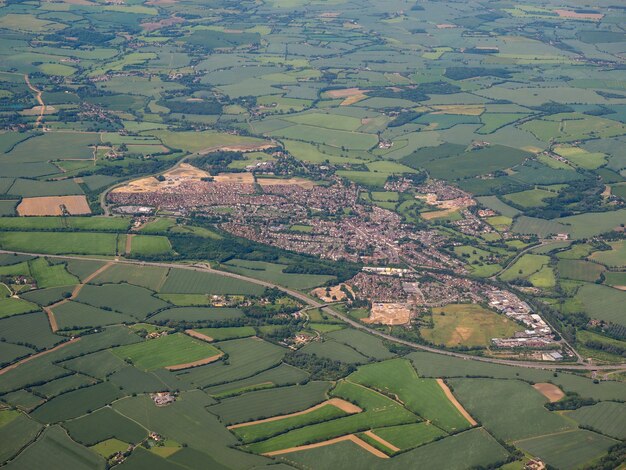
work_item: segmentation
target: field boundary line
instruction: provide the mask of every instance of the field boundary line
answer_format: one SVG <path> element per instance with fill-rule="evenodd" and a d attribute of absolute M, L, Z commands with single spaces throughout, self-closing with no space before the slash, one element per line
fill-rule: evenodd
<path fill-rule="evenodd" d="M 457 399 L 447 385 L 441 378 L 437 378 L 436 380 L 439 385 L 448 399 L 461 414 L 472 426 L 476 426 L 478 423 L 474 419 L 469 413 Z"/>
<path fill-rule="evenodd" d="M 551 433 L 540 435 L 525 438 L 514 441 L 511 441 L 515 444 L 522 442 L 523 442 L 534 439 L 547 437 L 557 435 L 565 434 L 575 432 L 581 430 L 580 428 L 573 428 L 575 429 L 570 429 L 553 433 Z"/>
<path fill-rule="evenodd" d="M 327 446 L 346 441 L 350 441 L 379 458 L 388 459 L 389 456 L 361 439 L 357 436 L 353 434 L 346 435 L 320 442 L 306 445 L 293 447 L 265 453 L 261 455 L 268 456 L 274 456 L 289 453 L 307 450 L 315 448 Z"/>
<path fill-rule="evenodd" d="M 15 363 L 7 366 L 0 370 L 0 376 L 7 372 L 16 368 L 25 363 L 37 358 L 55 351 L 64 347 L 70 344 L 80 341 L 81 337 L 78 337 L 62 343 L 52 348 L 30 356 Z"/>
<path fill-rule="evenodd" d="M 333 406 L 349 414 L 361 413 L 363 409 L 351 403 L 339 398 L 331 398 L 311 407 L 301 411 L 283 415 L 280 415 L 268 418 L 252 421 L 226 426 L 229 430 L 280 420 L 302 415 L 308 414 L 327 405 Z"/>

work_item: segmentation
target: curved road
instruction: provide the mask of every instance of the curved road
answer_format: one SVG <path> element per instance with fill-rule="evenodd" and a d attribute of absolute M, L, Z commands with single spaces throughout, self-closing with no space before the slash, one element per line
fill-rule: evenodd
<path fill-rule="evenodd" d="M 528 368 L 550 370 L 597 371 L 601 370 L 620 371 L 626 371 L 626 363 L 611 365 L 561 364 L 547 364 L 540 362 L 507 360 L 475 356 L 440 349 L 400 339 L 362 324 L 347 317 L 326 304 L 317 301 L 300 292 L 269 282 L 225 271 L 216 270 L 207 265 L 200 264 L 188 265 L 172 263 L 146 262 L 134 260 L 120 259 L 109 260 L 100 258 L 66 255 L 56 255 L 0 250 L 0 253 L 29 255 L 61 259 L 71 259 L 118 263 L 123 264 L 151 266 L 192 270 L 203 272 L 207 272 L 245 281 L 270 288 L 276 288 L 302 301 L 311 307 L 319 308 L 330 315 L 341 320 L 355 328 L 390 341 L 424 351 L 463 359 L 496 364 Z"/>

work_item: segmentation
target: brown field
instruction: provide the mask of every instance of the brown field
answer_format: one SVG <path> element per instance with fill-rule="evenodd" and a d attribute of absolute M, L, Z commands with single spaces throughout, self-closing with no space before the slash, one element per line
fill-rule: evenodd
<path fill-rule="evenodd" d="M 340 284 L 330 288 L 329 294 L 327 295 L 325 287 L 316 288 L 310 293 L 327 303 L 341 301 L 346 299 L 347 297 L 346 293 L 340 287 L 344 286 L 354 295 L 354 293 L 351 287 L 345 284 Z M 332 299 L 334 295 L 335 299 Z"/>
<path fill-rule="evenodd" d="M 472 417 L 457 400 L 443 380 L 444 379 L 437 379 L 438 383 L 444 392 L 446 396 L 450 401 L 457 409 L 467 420 L 473 427 L 478 424 Z"/>
<path fill-rule="evenodd" d="M 365 93 L 370 90 L 363 90 L 356 88 L 348 88 L 344 89 L 332 90 L 326 92 L 329 97 L 334 98 L 348 98 L 348 97 L 360 95 Z"/>
<path fill-rule="evenodd" d="M 172 371 L 182 370 L 184 369 L 191 368 L 203 365 L 209 364 L 216 361 L 223 356 L 223 353 L 220 353 L 213 356 L 208 357 L 200 360 L 187 363 L 170 366 L 166 366 L 165 369 Z"/>
<path fill-rule="evenodd" d="M 339 398 L 332 398 L 307 409 L 302 411 L 289 414 L 276 416 L 269 418 L 227 426 L 228 429 L 233 429 L 250 426 L 258 424 L 280 420 L 296 416 L 307 414 L 320 408 L 327 405 L 332 405 L 349 414 L 359 413 L 363 411 L 361 408 L 351 403 Z"/>
<path fill-rule="evenodd" d="M 401 449 L 390 443 L 384 439 L 379 436 L 375 434 L 370 430 L 369 430 L 362 433 L 373 439 L 377 441 L 386 447 L 395 452 L 397 452 L 401 450 Z"/>
<path fill-rule="evenodd" d="M 373 323 L 389 325 L 401 325 L 409 323 L 411 315 L 411 311 L 406 304 L 398 303 L 391 303 L 373 302 L 369 318 L 361 320 L 366 323 Z"/>
<path fill-rule="evenodd" d="M 565 396 L 564 392 L 560 388 L 555 385 L 548 383 L 537 383 L 533 385 L 533 389 L 534 388 L 548 399 L 552 403 L 558 401 Z"/>
<path fill-rule="evenodd" d="M 305 189 L 311 189 L 316 185 L 312 181 L 297 177 L 293 177 L 285 179 L 279 178 L 258 178 L 256 182 L 262 186 L 290 185 L 298 185 Z M 238 173 L 234 175 L 239 175 L 242 173 Z"/>
<path fill-rule="evenodd" d="M 433 219 L 447 217 L 457 211 L 457 209 L 451 208 L 449 209 L 441 210 L 437 211 L 433 211 L 420 213 L 420 217 L 421 217 L 426 220 L 431 220 Z"/>
<path fill-rule="evenodd" d="M 171 26 L 185 21 L 181 18 L 175 17 L 163 19 L 155 22 L 146 22 L 141 24 L 142 28 L 147 31 L 154 31 L 164 27 Z"/>
<path fill-rule="evenodd" d="M 390 457 L 386 454 L 367 443 L 353 434 L 347 435 L 324 441 L 313 444 L 306 445 L 283 449 L 262 454 L 268 456 L 272 456 L 311 449 L 335 444 L 340 442 L 351 441 L 372 454 L 380 458 L 386 459 Z"/>
<path fill-rule="evenodd" d="M 210 342 L 214 341 L 215 340 L 211 337 L 195 331 L 191 329 L 187 329 L 186 331 L 185 329 L 185 333 L 192 337 L 205 341 Z"/>
<path fill-rule="evenodd" d="M 221 173 L 213 177 L 215 182 L 222 183 L 247 184 L 254 184 L 254 177 L 251 173 L 245 172 L 243 173 Z"/>
<path fill-rule="evenodd" d="M 28 116 L 38 116 L 42 114 L 53 114 L 57 112 L 57 109 L 52 106 L 47 105 L 45 106 L 35 106 L 29 109 L 24 110 L 20 112 L 21 115 Z"/>
<path fill-rule="evenodd" d="M 357 94 L 359 95 L 354 95 L 347 98 L 343 100 L 340 104 L 340 106 L 348 106 L 356 103 L 364 99 L 368 98 L 368 96 L 364 94 Z"/>
<path fill-rule="evenodd" d="M 63 215 L 61 205 L 64 205 L 67 211 L 72 215 L 91 214 L 90 208 L 84 195 L 75 195 L 71 196 L 60 196 L 38 197 L 24 198 L 17 207 L 18 214 L 22 216 L 42 216 Z"/>
<path fill-rule="evenodd" d="M 438 105 L 433 107 L 436 111 L 431 114 L 452 114 L 474 116 L 478 116 L 482 114 L 485 110 L 484 105 L 479 104 L 477 105 Z"/>
<path fill-rule="evenodd" d="M 604 17 L 604 14 L 598 13 L 578 13 L 574 11 L 559 9 L 553 11 L 563 18 L 580 19 L 586 19 L 590 20 L 599 21 Z"/>

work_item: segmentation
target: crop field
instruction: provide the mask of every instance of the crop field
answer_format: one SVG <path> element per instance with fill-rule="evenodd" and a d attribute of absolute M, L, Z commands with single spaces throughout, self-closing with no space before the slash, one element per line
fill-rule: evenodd
<path fill-rule="evenodd" d="M 222 400 L 219 404 L 211 406 L 209 410 L 220 417 L 223 422 L 228 425 L 250 422 L 280 415 L 284 415 L 307 409 L 324 401 L 331 386 L 329 382 L 310 382 L 305 385 L 297 385 L 289 387 L 281 387 L 274 389 L 257 391 Z"/>
<path fill-rule="evenodd" d="M 373 430 L 374 434 L 382 438 L 388 442 L 403 450 L 419 446 L 425 444 L 445 435 L 443 431 L 437 427 L 427 422 L 422 422 L 418 423 L 387 427 Z"/>
<path fill-rule="evenodd" d="M 153 296 L 153 292 L 141 287 L 122 283 L 118 284 L 84 285 L 76 299 L 79 302 L 101 308 L 104 307 L 110 307 L 115 311 L 131 315 L 139 319 L 144 317 L 151 313 L 169 306 L 167 303 Z"/>
<path fill-rule="evenodd" d="M 626 406 L 624 403 L 606 402 L 602 402 L 592 406 L 583 407 L 568 413 L 566 416 L 572 418 L 582 425 L 584 425 L 599 431 L 603 434 L 618 439 L 624 439 L 626 434 L 622 424 L 626 416 Z"/>
<path fill-rule="evenodd" d="M 326 336 L 337 342 L 345 344 L 349 346 L 365 356 L 378 360 L 390 359 L 395 355 L 388 350 L 380 339 L 360 331 L 353 329 L 341 329 L 338 331 L 331 331 Z"/>
<path fill-rule="evenodd" d="M 531 282 L 533 286 L 543 288 L 549 288 L 554 286 L 556 282 L 553 270 L 548 264 L 550 257 L 543 255 L 525 254 L 511 266 L 499 276 L 501 280 L 510 281 L 516 279 L 526 279 Z"/>
<path fill-rule="evenodd" d="M 240 309 L 226 307 L 220 308 L 182 307 L 176 307 L 163 310 L 150 317 L 150 320 L 155 322 L 166 321 L 183 321 L 195 323 L 198 322 L 231 320 L 241 317 L 243 313 Z"/>
<path fill-rule="evenodd" d="M 47 233 L 41 232 L 4 232 L 0 234 L 0 248 L 7 250 L 51 254 L 83 254 L 106 255 L 115 255 L 116 251 L 116 235 L 107 233 L 63 233 L 55 232 Z"/>
<path fill-rule="evenodd" d="M 576 430 L 570 432 L 544 436 L 516 442 L 516 444 L 525 451 L 531 454 L 539 457 L 547 463 L 558 468 L 574 468 L 580 465 L 585 464 L 597 458 L 606 452 L 608 448 L 619 442 L 593 432 L 585 430 Z"/>
<path fill-rule="evenodd" d="M 188 270 L 176 269 L 172 269 L 168 275 L 160 293 L 212 294 L 259 294 L 263 292 L 263 287 L 251 283 L 214 274 Z"/>
<path fill-rule="evenodd" d="M 64 426 L 68 431 L 69 435 L 76 441 L 86 445 L 92 445 L 110 438 L 116 438 L 125 442 L 136 443 L 145 438 L 147 433 L 142 427 L 112 410 L 111 408 L 104 408 L 85 416 L 65 422 Z"/>
<path fill-rule="evenodd" d="M 595 282 L 605 270 L 603 266 L 596 263 L 580 260 L 569 260 L 565 259 L 558 262 L 557 268 L 561 277 L 569 279 L 591 282 Z"/>
<path fill-rule="evenodd" d="M 244 326 L 242 327 L 234 327 L 212 328 L 207 328 L 195 329 L 195 331 L 210 338 L 215 341 L 219 341 L 253 336 L 257 333 L 254 328 L 249 326 Z"/>
<path fill-rule="evenodd" d="M 503 197 L 506 201 L 525 208 L 530 207 L 545 206 L 549 204 L 549 199 L 557 196 L 553 192 L 541 189 L 534 189 L 516 193 L 508 194 Z"/>
<path fill-rule="evenodd" d="M 622 267 L 626 266 L 626 243 L 623 241 L 619 241 L 608 244 L 611 246 L 611 250 L 605 251 L 598 251 L 592 254 L 590 258 L 592 260 L 603 264 L 609 267 Z"/>
<path fill-rule="evenodd" d="M 622 325 L 626 325 L 626 319 L 623 314 L 623 304 L 626 299 L 626 292 L 608 287 L 595 284 L 586 284 L 579 289 L 575 298 L 583 303 L 590 317 L 612 322 Z"/>
<path fill-rule="evenodd" d="M 365 411 L 322 423 L 314 424 L 290 431 L 264 441 L 248 445 L 245 448 L 258 453 L 263 453 L 290 448 L 307 443 L 320 441 L 377 426 L 393 425 L 414 422 L 418 420 L 416 416 L 392 400 L 367 388 L 347 382 L 340 382 L 332 392 L 333 396 L 343 398 L 355 403 Z"/>
<path fill-rule="evenodd" d="M 131 250 L 130 254 L 133 256 L 142 257 L 147 257 L 167 253 L 171 251 L 171 246 L 169 241 L 166 237 L 146 235 L 134 235 L 132 238 Z"/>
<path fill-rule="evenodd" d="M 45 467 L 54 470 L 59 470 L 70 467 L 79 469 L 98 468 L 103 468 L 105 463 L 102 457 L 72 441 L 61 427 L 57 426 L 52 426 L 45 429 L 43 433 L 34 444 L 28 447 L 25 452 L 23 452 L 8 466 L 15 468 L 38 468 Z"/>
<path fill-rule="evenodd" d="M 332 276 L 317 275 L 307 274 L 291 274 L 283 272 L 285 265 L 252 261 L 233 259 L 223 265 L 227 270 L 250 277 L 258 278 L 297 289 L 310 289 L 326 283 L 335 278 Z"/>
<path fill-rule="evenodd" d="M 470 413 L 498 438 L 505 440 L 518 440 L 544 434 L 555 433 L 573 429 L 571 422 L 557 414 L 546 410 L 543 406 L 546 399 L 529 385 L 521 381 L 509 380 L 479 379 L 449 379 L 456 395 Z M 507 410 L 506 414 L 501 412 Z"/>
<path fill-rule="evenodd" d="M 88 411 L 99 408 L 121 397 L 122 393 L 110 383 L 104 382 L 92 386 L 63 394 L 54 398 L 38 408 L 31 415 L 44 423 L 53 423 L 83 415 Z"/>
<path fill-rule="evenodd" d="M 242 338 L 216 343 L 216 346 L 228 356 L 228 363 L 222 361 L 207 365 L 198 367 L 179 373 L 182 380 L 189 381 L 201 388 L 247 378 L 266 370 L 279 364 L 287 351 L 283 348 L 257 338 Z"/>
<path fill-rule="evenodd" d="M 110 325 L 123 322 L 130 322 L 135 321 L 135 318 L 128 315 L 112 311 L 101 309 L 100 308 L 74 301 L 68 301 L 54 307 L 52 310 L 57 321 L 58 326 L 60 330 L 79 328 L 94 327 Z"/>
<path fill-rule="evenodd" d="M 159 338 L 117 348 L 113 349 L 113 353 L 122 360 L 130 360 L 133 365 L 143 370 L 152 370 L 163 367 L 174 366 L 194 362 L 221 354 L 219 350 L 204 341 L 198 340 L 179 333 L 177 334 L 167 335 Z"/>
<path fill-rule="evenodd" d="M 38 288 L 43 288 L 61 286 L 68 286 L 78 284 L 79 280 L 67 271 L 65 264 L 56 264 L 52 265 L 49 261 L 43 258 L 38 258 L 29 262 L 29 267 L 31 275 L 35 278 Z"/>
<path fill-rule="evenodd" d="M 233 381 L 219 385 L 212 386 L 205 389 L 205 392 L 217 398 L 224 398 L 239 395 L 253 391 L 270 388 L 277 386 L 292 385 L 301 382 L 308 377 L 307 373 L 292 366 L 283 363 L 281 364 L 246 378 Z"/>
<path fill-rule="evenodd" d="M 304 353 L 318 356 L 319 357 L 331 360 L 355 364 L 362 364 L 368 362 L 368 358 L 354 349 L 342 343 L 331 340 L 327 340 L 323 342 L 312 342 L 303 347 L 301 350 Z"/>
<path fill-rule="evenodd" d="M 351 443 L 341 443 L 326 447 L 319 447 L 314 449 L 288 454 L 284 457 L 286 461 L 308 466 L 317 465 L 328 468 L 330 466 L 364 468 L 379 470 L 386 469 L 398 470 L 414 466 L 425 467 L 436 470 L 442 470 L 452 468 L 470 468 L 474 466 L 484 466 L 501 461 L 507 457 L 507 451 L 483 430 L 477 429 L 455 435 L 401 454 L 391 460 L 381 459 L 367 452 Z"/>
<path fill-rule="evenodd" d="M 418 415 L 447 431 L 458 431 L 469 427 L 469 423 L 448 399 L 439 384 L 433 379 L 419 378 L 409 361 L 397 359 L 389 361 L 363 366 L 356 372 L 349 376 L 349 380 L 397 396 L 406 407 Z"/>
<path fill-rule="evenodd" d="M 148 266 L 137 267 L 137 266 L 118 264 L 112 264 L 90 281 L 93 284 L 103 284 L 108 283 L 117 284 L 122 282 L 146 288 L 158 292 L 165 281 L 168 272 L 167 268 Z"/>
<path fill-rule="evenodd" d="M 491 342 L 491 338 L 498 337 L 510 337 L 517 331 L 523 331 L 522 327 L 506 317 L 473 304 L 450 304 L 445 307 L 435 308 L 432 315 L 434 325 L 433 329 L 422 329 L 421 333 L 424 338 L 435 344 L 443 344 L 447 346 L 488 346 Z"/>

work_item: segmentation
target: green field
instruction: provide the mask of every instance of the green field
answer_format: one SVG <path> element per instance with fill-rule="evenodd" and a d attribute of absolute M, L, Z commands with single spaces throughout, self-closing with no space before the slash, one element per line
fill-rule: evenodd
<path fill-rule="evenodd" d="M 569 279 L 591 282 L 595 282 L 605 270 L 603 266 L 596 263 L 580 260 L 571 260 L 565 259 L 559 261 L 557 268 L 561 277 Z"/>
<path fill-rule="evenodd" d="M 609 267 L 622 267 L 626 266 L 626 242 L 622 241 L 613 242 L 609 244 L 611 246 L 611 250 L 605 251 L 598 251 L 592 254 L 590 259 L 603 264 Z"/>
<path fill-rule="evenodd" d="M 451 379 L 450 382 L 458 399 L 475 418 L 481 422 L 483 426 L 497 437 L 507 441 L 570 430 L 574 428 L 570 421 L 544 408 L 545 398 L 528 384 L 520 381 L 510 380 L 482 379 Z M 504 414 L 501 410 L 508 410 Z"/>
<path fill-rule="evenodd" d="M 169 253 L 171 250 L 171 246 L 169 241 L 166 237 L 145 235 L 133 235 L 131 245 L 131 256 L 142 257 L 149 257 L 161 254 Z"/>
<path fill-rule="evenodd" d="M 257 278 L 268 281 L 277 283 L 295 289 L 311 289 L 325 283 L 335 278 L 332 276 L 305 274 L 294 274 L 284 273 L 283 270 L 288 266 L 284 265 L 255 261 L 250 261 L 238 259 L 233 259 L 223 265 L 227 270 L 250 277 Z"/>
<path fill-rule="evenodd" d="M 346 381 L 338 383 L 331 395 L 347 399 L 367 411 L 322 423 L 314 424 L 290 431 L 272 438 L 245 447 L 251 451 L 261 453 L 272 451 L 323 440 L 353 432 L 369 429 L 373 427 L 408 423 L 417 421 L 417 417 L 392 400 L 367 388 Z"/>
<path fill-rule="evenodd" d="M 586 312 L 590 317 L 612 322 L 622 325 L 626 325 L 626 319 L 623 314 L 623 303 L 626 299 L 626 292 L 608 287 L 595 284 L 586 284 L 579 289 L 574 299 L 581 301 L 584 306 Z"/>
<path fill-rule="evenodd" d="M 78 233 L 40 232 L 5 232 L 0 234 L 0 245 L 1 249 L 36 253 L 55 254 L 82 254 L 105 255 L 115 255 L 116 251 L 116 235 L 107 233 Z"/>
<path fill-rule="evenodd" d="M 419 378 L 409 361 L 398 359 L 379 363 L 363 366 L 356 372 L 349 376 L 349 380 L 397 396 L 406 407 L 420 416 L 447 431 L 458 431 L 469 427 L 469 423 L 446 397 L 442 389 L 434 379 Z"/>
<path fill-rule="evenodd" d="M 622 425 L 626 416 L 626 406 L 624 403 L 606 402 L 602 402 L 595 405 L 580 408 L 569 413 L 565 416 L 572 418 L 582 425 L 588 426 L 604 434 L 617 439 L 622 439 L 626 438 L 626 431 Z"/>
<path fill-rule="evenodd" d="M 172 269 L 167 278 L 160 291 L 162 293 L 210 294 L 259 294 L 263 292 L 263 287 L 248 282 L 222 276 L 218 274 L 178 269 Z"/>
<path fill-rule="evenodd" d="M 216 341 L 219 341 L 253 336 L 257 333 L 254 328 L 249 326 L 244 326 L 242 327 L 234 327 L 212 328 L 205 328 L 195 329 L 197 332 L 207 336 Z"/>
<path fill-rule="evenodd" d="M 146 370 L 153 370 L 159 368 L 189 363 L 212 357 L 220 354 L 220 351 L 206 342 L 178 333 L 176 334 L 168 335 L 155 339 L 113 349 L 113 353 L 122 360 L 130 360 L 132 364 L 141 369 Z"/>
<path fill-rule="evenodd" d="M 558 468 L 574 468 L 587 463 L 603 455 L 611 446 L 615 445 L 618 441 L 608 438 L 599 434 L 584 430 L 570 431 L 572 432 L 544 436 L 517 442 L 515 444 L 525 451 L 531 454 L 539 457 L 547 463 Z"/>
<path fill-rule="evenodd" d="M 232 398 L 223 399 L 221 403 L 211 406 L 209 410 L 220 417 L 223 422 L 228 425 L 253 421 L 296 412 L 307 409 L 324 401 L 331 386 L 330 382 L 313 381 L 303 385 L 296 385 L 288 387 L 279 387 L 274 389 L 249 392 Z M 241 432 L 245 432 L 246 427 L 241 427 Z M 278 420 L 273 422 L 280 424 Z M 289 429 L 288 425 L 283 429 Z"/>

